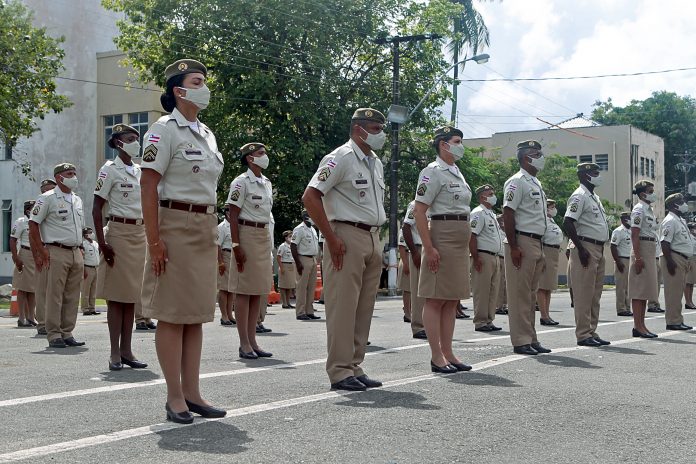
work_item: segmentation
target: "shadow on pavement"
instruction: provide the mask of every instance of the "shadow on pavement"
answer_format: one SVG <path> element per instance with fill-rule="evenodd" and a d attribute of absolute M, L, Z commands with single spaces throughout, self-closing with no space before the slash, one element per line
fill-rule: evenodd
<path fill-rule="evenodd" d="M 378 351 L 387 350 L 387 348 L 380 346 L 372 344 L 366 346 L 366 353 Z"/>
<path fill-rule="evenodd" d="M 158 444 L 159 448 L 173 451 L 198 452 L 216 454 L 238 454 L 248 450 L 247 444 L 253 441 L 246 432 L 232 425 L 217 421 L 202 424 L 192 428 L 186 427 L 158 432 L 156 433 L 160 438 Z"/>
<path fill-rule="evenodd" d="M 390 408 L 401 408 L 419 410 L 437 410 L 442 409 L 438 406 L 426 403 L 427 399 L 421 394 L 410 392 L 400 392 L 376 389 L 372 389 L 362 393 L 350 395 L 345 397 L 345 401 L 336 403 L 337 406 L 345 406 L 365 408 L 375 408 L 379 409 Z"/>
<path fill-rule="evenodd" d="M 47 347 L 42 351 L 37 351 L 31 352 L 31 354 L 50 355 L 80 355 L 90 350 L 86 346 L 80 347 L 54 348 Z"/>
<path fill-rule="evenodd" d="M 266 358 L 250 359 L 240 358 L 236 360 L 236 361 L 250 368 L 259 367 L 257 368 L 266 367 L 282 364 L 288 364 L 288 361 L 283 360 L 278 358 Z"/>
<path fill-rule="evenodd" d="M 538 356 L 534 356 L 533 359 L 540 363 L 552 366 L 576 368 L 593 369 L 601 369 L 602 367 L 580 359 L 570 357 L 548 354 Z"/>
<path fill-rule="evenodd" d="M 256 333 L 256 336 L 265 337 L 283 337 L 288 335 L 287 333 L 277 332 L 268 332 L 264 333 Z"/>
<path fill-rule="evenodd" d="M 507 378 L 496 375 L 479 372 L 462 372 L 460 373 L 443 376 L 443 378 L 453 383 L 475 386 L 511 387 L 520 387 L 521 385 Z"/>
<path fill-rule="evenodd" d="M 677 339 L 663 338 L 659 338 L 655 341 L 658 342 L 662 342 L 676 344 L 687 344 L 696 345 L 696 342 L 684 340 Z M 690 332 L 685 332 L 688 333 Z"/>
<path fill-rule="evenodd" d="M 104 382 L 112 382 L 127 383 L 148 381 L 158 379 L 160 378 L 160 376 L 146 368 L 147 369 L 133 369 L 125 366 L 121 371 L 105 371 L 100 373 Z"/>
<path fill-rule="evenodd" d="M 653 356 L 656 354 L 642 350 L 634 348 L 621 347 L 617 346 L 606 346 L 598 349 L 601 351 L 612 352 L 624 354 L 639 355 L 646 355 Z"/>

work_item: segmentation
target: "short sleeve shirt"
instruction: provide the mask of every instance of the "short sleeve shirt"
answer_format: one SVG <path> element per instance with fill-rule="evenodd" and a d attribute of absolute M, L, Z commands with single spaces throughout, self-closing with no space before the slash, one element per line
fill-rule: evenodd
<path fill-rule="evenodd" d="M 471 232 L 477 236 L 477 245 L 478 249 L 488 251 L 496 254 L 500 254 L 502 249 L 502 242 L 499 225 L 495 215 L 491 210 L 482 205 L 480 205 L 471 212 Z"/>
<path fill-rule="evenodd" d="M 239 219 L 262 223 L 271 223 L 271 213 L 273 202 L 273 194 L 272 185 L 269 179 L 262 175 L 261 178 L 257 178 L 249 168 L 246 172 L 234 179 L 230 186 L 230 190 L 227 200 L 227 204 L 240 207 Z"/>
<path fill-rule="evenodd" d="M 672 251 L 680 253 L 687 256 L 691 256 L 693 252 L 692 240 L 685 220 L 670 211 L 660 225 L 660 242 L 668 242 Z"/>
<path fill-rule="evenodd" d="M 629 259 L 632 247 L 631 238 L 631 234 L 630 229 L 621 225 L 614 229 L 611 235 L 610 243 L 617 247 L 618 256 Z"/>
<path fill-rule="evenodd" d="M 525 170 L 520 168 L 520 171 L 511 177 L 505 182 L 504 189 L 504 201 L 503 206 L 514 210 L 515 225 L 517 231 L 525 232 L 543 236 L 546 231 L 546 197 L 540 182 Z"/>
<path fill-rule="evenodd" d="M 658 225 L 653 211 L 650 205 L 642 200 L 641 200 L 633 207 L 631 214 L 631 227 L 640 229 L 639 236 L 649 238 L 656 240 L 658 239 Z"/>
<path fill-rule="evenodd" d="M 547 227 L 546 232 L 542 238 L 542 243 L 546 245 L 553 246 L 560 246 L 563 241 L 563 233 L 560 227 L 556 223 L 553 219 L 547 216 Z"/>
<path fill-rule="evenodd" d="M 503 244 L 507 244 L 507 238 L 503 229 L 501 228 L 500 227 L 499 231 L 501 239 L 501 243 Z M 504 257 L 504 246 L 503 246 L 498 254 L 499 257 Z"/>
<path fill-rule="evenodd" d="M 324 208 L 329 221 L 347 221 L 361 223 L 372 226 L 380 226 L 386 222 L 386 214 L 383 206 L 385 190 L 383 167 L 382 162 L 374 153 L 364 154 L 354 142 L 351 140 L 323 158 L 317 170 L 307 186 L 318 189 L 323 195 L 322 199 Z"/>
<path fill-rule="evenodd" d="M 44 243 L 58 243 L 68 246 L 82 246 L 82 230 L 85 225 L 82 199 L 74 193 L 67 195 L 58 188 L 56 188 L 41 195 L 37 200 L 32 210 L 30 220 L 38 224 L 40 229 L 42 239 Z"/>
<path fill-rule="evenodd" d="M 294 262 L 290 246 L 285 242 L 278 246 L 277 255 L 279 255 L 281 259 L 281 262 L 286 263 L 292 263 Z"/>
<path fill-rule="evenodd" d="M 412 238 L 415 245 L 422 245 L 422 241 L 416 226 L 415 215 L 415 200 L 413 200 L 408 205 L 403 224 L 409 224 L 411 231 Z"/>
<path fill-rule="evenodd" d="M 19 242 L 20 246 L 30 247 L 29 236 L 29 220 L 26 216 L 22 216 L 15 221 L 11 230 L 10 236 L 15 239 Z"/>
<path fill-rule="evenodd" d="M 99 264 L 99 249 L 98 245 L 96 241 L 89 242 L 88 240 L 83 240 L 82 246 L 84 253 L 84 265 L 88 266 L 97 267 Z"/>
<path fill-rule="evenodd" d="M 589 191 L 584 185 L 580 185 L 573 193 L 568 201 L 565 216 L 576 221 L 575 226 L 578 236 L 585 237 L 595 240 L 606 242 L 609 238 L 609 230 L 605 212 L 602 204 L 598 196 Z"/>
<path fill-rule="evenodd" d="M 439 157 L 420 172 L 415 200 L 429 206 L 429 214 L 432 216 L 444 214 L 456 214 L 465 215 L 470 213 L 470 203 L 472 195 L 472 191 L 456 165 L 448 165 Z"/>
<path fill-rule="evenodd" d="M 109 214 L 115 216 L 131 219 L 142 219 L 141 194 L 140 186 L 141 170 L 140 165 L 133 163 L 131 173 L 120 158 L 116 156 L 115 160 L 106 162 L 99 171 L 95 186 L 94 195 L 101 197 L 108 202 Z"/>
<path fill-rule="evenodd" d="M 198 120 L 199 131 L 195 131 L 177 108 L 172 113 L 162 117 L 150 127 L 144 138 L 142 169 L 152 169 L 162 175 L 158 188 L 160 200 L 173 200 L 202 205 L 215 205 L 217 201 L 216 191 L 218 180 L 223 168 L 223 158 L 218 149 L 214 133 Z"/>
<path fill-rule="evenodd" d="M 308 226 L 303 222 L 294 227 L 291 239 L 291 243 L 294 243 L 297 247 L 298 254 L 306 256 L 315 256 L 319 253 L 319 249 L 318 245 L 319 241 L 317 233 L 313 227 Z"/>
<path fill-rule="evenodd" d="M 232 240 L 230 226 L 229 222 L 225 219 L 217 225 L 217 244 L 221 249 L 231 250 L 232 246 Z"/>

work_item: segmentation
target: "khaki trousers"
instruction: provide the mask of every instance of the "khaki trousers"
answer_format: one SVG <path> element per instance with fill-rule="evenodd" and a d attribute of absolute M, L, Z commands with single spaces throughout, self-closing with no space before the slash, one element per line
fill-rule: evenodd
<path fill-rule="evenodd" d="M 600 302 L 603 286 L 605 259 L 603 253 L 603 246 L 586 242 L 581 243 L 590 255 L 587 267 L 582 266 L 577 248 L 572 249 L 570 255 L 570 273 L 573 284 L 574 300 L 574 308 L 576 327 L 576 337 L 578 341 L 597 336 L 596 331 L 600 309 Z"/>
<path fill-rule="evenodd" d="M 257 320 L 257 324 L 262 324 L 265 320 L 267 312 L 268 300 L 268 294 L 263 294 L 259 296 L 259 304 L 258 302 L 259 314 Z"/>
<path fill-rule="evenodd" d="M 513 346 L 527 345 L 538 341 L 535 329 L 535 310 L 536 294 L 540 278 L 543 271 L 544 259 L 541 241 L 530 237 L 517 234 L 517 242 L 522 252 L 521 265 L 519 269 L 515 268 L 512 262 L 509 243 L 505 245 L 505 263 L 506 283 L 509 313 L 508 317 L 510 326 L 511 341 Z"/>
<path fill-rule="evenodd" d="M 47 280 L 45 306 L 45 325 L 47 332 L 47 337 L 49 341 L 60 338 L 66 339 L 71 337 L 76 324 L 80 292 L 80 286 L 83 279 L 83 258 L 80 250 L 76 248 L 72 250 L 51 246 L 47 246 L 50 256 L 50 263 L 47 274 Z"/>
<path fill-rule="evenodd" d="M 419 280 L 419 272 L 414 263 L 412 253 L 408 253 L 409 267 L 410 271 L 409 276 L 409 284 L 411 289 L 415 289 L 410 292 L 411 298 L 411 323 L 412 335 L 425 329 L 424 328 L 422 316 L 423 314 L 423 307 L 425 303 L 425 298 L 419 297 L 417 292 Z M 418 249 L 420 250 L 421 246 L 417 245 Z"/>
<path fill-rule="evenodd" d="M 473 322 L 476 328 L 482 327 L 492 323 L 495 317 L 496 304 L 498 296 L 499 274 L 500 273 L 498 256 L 479 251 L 478 255 L 482 263 L 482 267 L 481 272 L 477 272 L 472 263 L 471 272 L 472 289 L 473 293 L 474 315 Z"/>
<path fill-rule="evenodd" d="M 37 283 L 35 291 L 36 305 L 36 312 L 37 330 L 45 329 L 45 322 L 46 292 L 48 273 L 48 269 L 44 266 L 39 273 L 37 269 Z"/>
<path fill-rule="evenodd" d="M 665 320 L 667 325 L 676 325 L 683 324 L 684 320 L 682 314 L 682 302 L 683 292 L 686 281 L 686 275 L 688 267 L 688 260 L 682 256 L 672 252 L 671 255 L 676 267 L 675 274 L 671 276 L 668 270 L 664 256 L 660 258 L 660 266 L 664 280 L 665 294 Z"/>
<path fill-rule="evenodd" d="M 657 271 L 657 300 L 650 300 L 648 303 L 648 307 L 653 308 L 660 308 L 659 298 L 661 290 L 661 286 L 664 282 L 662 267 L 660 263 L 660 257 L 656 257 Z"/>
<path fill-rule="evenodd" d="M 364 373 L 360 365 L 364 359 L 382 266 L 382 248 L 378 231 L 372 232 L 362 230 L 347 224 L 331 222 L 332 229 L 345 244 L 346 252 L 343 256 L 342 270 L 334 269 L 330 252 L 325 252 L 323 260 L 323 270 L 325 274 L 324 287 L 325 294 L 328 355 L 326 365 L 326 369 L 331 383 L 335 383 L 352 376 L 360 376 Z"/>
<path fill-rule="evenodd" d="M 139 322 L 146 323 L 146 324 L 152 322 L 152 319 L 143 317 L 142 306 L 141 302 L 138 298 L 138 301 L 135 303 L 134 308 L 135 323 L 141 323 Z"/>
<path fill-rule="evenodd" d="M 86 275 L 82 281 L 81 290 L 81 308 L 84 313 L 86 310 L 95 311 L 97 279 L 97 269 L 95 268 L 84 266 L 84 272 Z"/>
<path fill-rule="evenodd" d="M 624 271 L 620 272 L 615 264 L 615 271 L 614 275 L 615 279 L 616 299 L 616 309 L 617 313 L 622 312 L 631 311 L 631 307 L 630 300 L 628 296 L 628 276 L 629 272 L 630 258 L 626 257 L 627 258 L 619 257 L 620 261 L 624 266 Z"/>
<path fill-rule="evenodd" d="M 498 256 L 499 264 L 499 287 L 496 308 L 501 308 L 507 304 L 507 292 L 506 288 L 505 265 L 505 261 L 504 256 Z"/>
<path fill-rule="evenodd" d="M 303 271 L 301 275 L 297 271 L 296 275 L 297 279 L 296 284 L 296 316 L 305 315 L 314 315 L 314 310 L 313 305 L 315 288 L 317 279 L 317 270 L 315 258 L 307 256 L 299 256 L 301 264 L 303 265 Z"/>

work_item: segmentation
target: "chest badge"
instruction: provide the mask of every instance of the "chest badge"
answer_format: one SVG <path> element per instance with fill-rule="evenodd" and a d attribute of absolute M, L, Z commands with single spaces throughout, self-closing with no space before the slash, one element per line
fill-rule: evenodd
<path fill-rule="evenodd" d="M 359 194 L 360 198 L 364 198 L 366 195 L 367 194 L 363 191 L 359 191 L 361 192 Z"/>
<path fill-rule="evenodd" d="M 192 169 L 193 174 L 194 173 L 198 173 L 200 171 L 200 167 L 198 165 L 194 165 Z"/>

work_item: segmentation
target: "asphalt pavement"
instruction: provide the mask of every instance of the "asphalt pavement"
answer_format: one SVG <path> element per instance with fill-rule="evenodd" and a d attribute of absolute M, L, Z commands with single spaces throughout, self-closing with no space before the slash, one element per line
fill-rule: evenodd
<path fill-rule="evenodd" d="M 613 290 L 603 292 L 599 334 L 613 344 L 604 348 L 577 347 L 568 292 L 552 294 L 551 316 L 562 324 L 555 327 L 537 326 L 540 341 L 554 352 L 529 358 L 512 354 L 506 315 L 495 318 L 504 331 L 491 334 L 475 332 L 471 320 L 457 320 L 455 350 L 462 360 L 474 366 L 474 371 L 445 376 L 430 374 L 428 344 L 412 338 L 409 325 L 402 322 L 401 299 L 385 299 L 377 301 L 364 369 L 370 376 L 386 383 L 383 388 L 355 393 L 330 392 L 325 370 L 325 321 L 296 321 L 294 311 L 271 307 L 265 324 L 274 332 L 259 336 L 262 347 L 276 356 L 266 360 L 239 360 L 236 328 L 220 326 L 219 319 L 204 326 L 201 390 L 210 403 L 228 410 L 228 416 L 220 421 L 197 418 L 193 425 L 184 426 L 165 422 L 165 387 L 155 353 L 153 332 L 134 332 L 134 353 L 151 368 L 110 372 L 107 365 L 109 353 L 106 316 L 79 316 L 75 337 L 88 343 L 82 348 L 52 349 L 33 330 L 16 328 L 16 319 L 0 318 L 0 418 L 0 462 L 169 463 L 199 462 L 280 463 L 545 463 L 694 462 L 694 388 L 696 332 L 666 332 L 663 315 L 650 315 L 647 326 L 661 337 L 652 341 L 631 337 L 632 319 L 615 316 Z M 684 311 L 687 325 L 696 324 L 696 311 Z"/>

